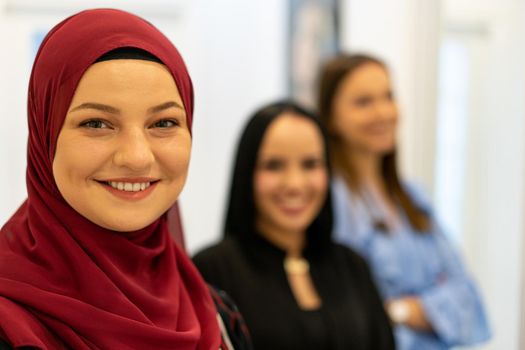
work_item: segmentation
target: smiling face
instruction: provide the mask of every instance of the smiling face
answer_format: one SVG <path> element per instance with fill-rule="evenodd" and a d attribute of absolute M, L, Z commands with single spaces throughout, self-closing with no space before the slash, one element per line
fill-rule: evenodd
<path fill-rule="evenodd" d="M 258 155 L 254 176 L 254 198 L 256 210 L 256 225 L 259 231 L 267 235 L 271 234 L 304 233 L 318 214 L 326 198 L 328 182 L 328 173 L 326 165 L 324 144 L 320 130 L 312 121 L 292 113 L 284 113 L 272 122 L 265 133 Z"/>
<path fill-rule="evenodd" d="M 175 202 L 183 187 L 187 174 L 191 148 L 191 138 L 182 101 L 173 77 L 165 66 L 155 62 L 127 59 L 105 61 L 93 64 L 85 73 L 79 83 L 71 103 L 57 141 L 56 153 L 53 162 L 53 173 L 58 189 L 69 205 L 86 218 L 98 225 L 108 229 L 124 232 L 134 231 L 145 227 L 157 219 Z"/>
<path fill-rule="evenodd" d="M 331 132 L 339 136 L 343 142 L 353 150 L 381 156 L 392 151 L 395 146 L 398 112 L 396 104 L 393 98 L 389 76 L 383 67 L 375 63 L 365 63 L 343 79 L 332 101 L 332 116 L 329 128 Z"/>

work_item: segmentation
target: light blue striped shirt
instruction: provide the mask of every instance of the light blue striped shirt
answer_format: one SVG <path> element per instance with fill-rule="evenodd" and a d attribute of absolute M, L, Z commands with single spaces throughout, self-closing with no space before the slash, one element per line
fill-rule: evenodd
<path fill-rule="evenodd" d="M 392 299 L 410 295 L 419 297 L 422 302 L 427 318 L 434 329 L 433 333 L 418 331 L 407 327 L 396 326 L 395 333 L 398 350 L 442 350 L 461 345 L 470 345 L 482 342 L 490 338 L 490 330 L 480 297 L 475 285 L 465 268 L 458 254 L 435 223 L 429 234 L 419 234 L 413 230 L 406 217 L 402 217 L 394 232 L 380 232 L 374 225 L 376 219 L 385 219 L 385 209 L 375 201 L 363 199 L 351 193 L 342 179 L 336 177 L 332 184 L 335 219 L 334 240 L 356 249 L 368 262 L 384 299 Z M 424 200 L 421 192 L 411 187 L 407 187 L 411 196 L 418 205 L 430 213 L 428 202 Z"/>

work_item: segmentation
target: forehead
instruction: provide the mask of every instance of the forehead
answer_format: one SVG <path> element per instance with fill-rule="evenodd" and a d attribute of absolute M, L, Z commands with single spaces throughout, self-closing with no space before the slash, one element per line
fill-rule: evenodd
<path fill-rule="evenodd" d="M 354 71 L 348 74 L 343 80 L 341 86 L 342 90 L 350 91 L 367 90 L 378 90 L 388 88 L 390 87 L 390 79 L 387 71 L 381 65 L 374 63 L 365 63 Z"/>
<path fill-rule="evenodd" d="M 292 113 L 286 112 L 277 117 L 269 126 L 264 136 L 259 152 L 260 157 L 276 155 L 287 156 L 285 155 L 294 156 L 294 155 L 301 156 L 307 154 L 320 156 L 324 155 L 324 146 L 321 132 L 316 124 L 312 121 L 302 116 Z"/>
<path fill-rule="evenodd" d="M 140 99 L 163 98 L 168 98 L 175 99 L 177 103 L 182 101 L 175 82 L 167 67 L 159 63 L 150 61 L 131 59 L 115 59 L 96 63 L 89 67 L 80 80 L 74 95 L 73 101 L 82 102 L 87 102 L 84 100 L 94 99 L 98 102 L 119 102 L 110 100 L 117 96 L 135 96 Z M 135 101 L 128 99 L 129 104 Z"/>

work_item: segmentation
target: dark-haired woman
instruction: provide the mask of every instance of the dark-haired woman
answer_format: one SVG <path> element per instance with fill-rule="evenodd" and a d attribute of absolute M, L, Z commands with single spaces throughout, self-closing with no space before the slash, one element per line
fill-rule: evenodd
<path fill-rule="evenodd" d="M 394 343 L 389 322 L 364 260 L 349 249 L 331 242 L 332 218 L 329 189 L 330 172 L 328 162 L 326 136 L 316 117 L 293 103 L 283 102 L 266 106 L 255 113 L 245 128 L 238 145 L 228 207 L 224 239 L 216 245 L 206 249 L 195 256 L 194 261 L 206 280 L 213 285 L 225 290 L 236 302 L 250 330 L 255 349 L 346 349 L 361 350 L 394 349 Z"/>
<path fill-rule="evenodd" d="M 400 180 L 396 168 L 396 135 L 398 112 L 387 68 L 379 59 L 363 55 L 341 55 L 328 62 L 321 73 L 319 106 L 321 118 L 328 130 L 334 168 L 333 200 L 335 215 L 335 234 L 338 241 L 356 249 L 368 260 L 383 297 L 390 317 L 396 325 L 395 335 L 400 350 L 448 349 L 454 346 L 475 344 L 488 339 L 490 332 L 480 298 L 475 286 L 459 258 L 435 222 L 428 202 L 418 189 Z"/>
<path fill-rule="evenodd" d="M 185 183 L 190 155 L 193 96 L 191 80 L 181 56 L 171 42 L 147 21 L 123 11 L 102 9 L 84 11 L 66 19 L 53 28 L 43 41 L 35 60 L 29 85 L 28 108 L 29 139 L 28 144 L 27 177 L 28 198 L 0 231 L 0 349 L 82 350 L 95 349 L 217 350 L 229 348 L 237 333 L 221 332 L 221 328 L 230 327 L 239 319 L 237 312 L 224 302 L 220 292 L 210 291 L 191 261 L 172 239 L 168 231 L 167 212 L 174 204 Z M 223 322 L 217 311 L 223 316 L 232 315 Z"/>

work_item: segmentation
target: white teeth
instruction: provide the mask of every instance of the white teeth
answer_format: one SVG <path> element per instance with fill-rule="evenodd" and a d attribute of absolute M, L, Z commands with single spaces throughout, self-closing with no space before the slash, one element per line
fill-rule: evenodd
<path fill-rule="evenodd" d="M 152 184 L 149 182 L 140 183 L 118 182 L 111 181 L 109 182 L 108 182 L 110 186 L 121 191 L 134 192 L 142 191 L 149 187 Z"/>

